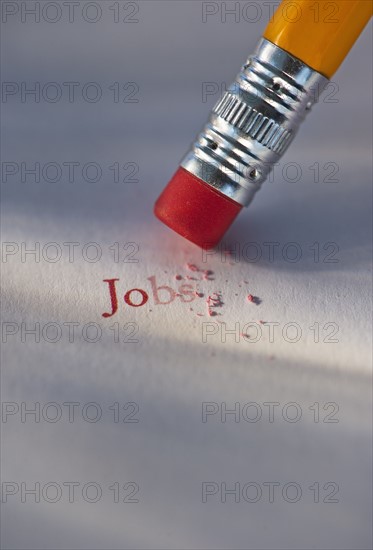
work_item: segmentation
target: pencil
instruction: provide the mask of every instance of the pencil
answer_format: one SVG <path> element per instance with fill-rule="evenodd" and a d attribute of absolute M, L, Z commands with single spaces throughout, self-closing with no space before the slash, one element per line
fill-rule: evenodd
<path fill-rule="evenodd" d="M 369 0 L 336 0 L 332 2 L 325 0 L 284 0 L 277 9 L 255 51 L 247 60 L 234 82 L 214 107 L 207 123 L 155 204 L 155 215 L 164 223 L 183 237 L 205 249 L 216 246 L 241 210 L 250 204 L 271 170 L 291 144 L 301 123 L 317 101 L 320 94 L 345 58 L 371 17 L 373 3 Z"/>

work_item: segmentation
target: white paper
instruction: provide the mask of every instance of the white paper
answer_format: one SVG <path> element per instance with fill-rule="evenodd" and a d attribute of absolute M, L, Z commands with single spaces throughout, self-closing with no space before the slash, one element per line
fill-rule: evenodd
<path fill-rule="evenodd" d="M 78 7 L 74 21 L 23 23 L 14 16 L 3 28 L 4 82 L 51 83 L 78 82 L 73 102 L 65 96 L 58 102 L 22 100 L 20 91 L 3 103 L 2 162 L 14 163 L 19 172 L 2 181 L 2 302 L 3 482 L 14 483 L 16 493 L 3 502 L 3 546 L 9 548 L 370 548 L 371 482 L 371 201 L 371 28 L 367 29 L 336 76 L 325 100 L 316 106 L 280 166 L 229 231 L 221 248 L 208 256 L 158 222 L 152 212 L 154 202 L 219 95 L 202 100 L 202 82 L 229 83 L 259 37 L 266 20 L 253 23 L 211 17 L 203 24 L 200 2 L 157 2 L 131 2 L 139 8 L 137 24 L 114 23 L 110 2 L 101 2 L 102 16 L 96 23 L 86 23 Z M 98 83 L 104 96 L 94 104 L 80 94 L 87 82 Z M 149 298 L 143 306 L 133 308 L 123 298 L 132 289 L 141 289 Z M 100 487 L 102 494 L 97 503 L 86 502 L 81 492 L 88 481 Z M 117 279 L 118 312 L 106 318 L 101 314 L 112 312 L 107 279 Z M 246 502 L 242 490 L 249 481 L 264 491 L 258 502 Z M 296 503 L 287 502 L 283 492 L 289 482 L 298 484 L 302 494 Z M 29 487 L 41 483 L 41 503 L 29 496 L 22 502 L 22 482 Z M 223 304 L 208 315 L 207 297 L 220 292 Z M 138 503 L 116 502 L 114 484 L 119 482 L 121 500 L 135 490 Z M 40 162 L 41 182 L 21 170 Z M 170 304 L 156 304 L 151 279 L 173 291 L 161 290 L 157 298 Z M 41 409 L 40 423 L 23 411 L 37 402 Z M 47 482 L 62 488 L 61 500 L 53 504 L 53 487 L 43 495 Z M 203 503 L 203 488 L 208 481 L 219 489 Z M 229 493 L 223 503 L 223 485 L 238 489 L 238 503 Z M 54 173 L 48 162 L 63 169 L 60 181 L 52 184 Z M 78 482 L 73 502 L 69 502 L 67 482 Z M 137 85 L 119 89 L 121 102 L 115 103 L 115 83 Z M 136 178 L 138 182 L 114 183 L 118 162 L 120 178 Z M 322 502 L 338 486 L 337 503 Z M 276 482 L 274 502 L 269 501 L 268 482 Z M 84 181 L 94 177 L 96 164 L 103 170 L 97 183 Z M 124 94 L 132 93 L 139 103 L 123 103 Z M 71 423 L 66 403 L 77 403 Z M 72 162 L 76 162 L 73 182 L 68 182 Z M 24 251 L 40 246 L 40 257 Z M 89 420 L 100 408 L 103 416 L 95 422 Z M 127 300 L 146 299 L 134 291 Z M 175 295 L 192 290 L 204 296 Z M 224 417 L 224 407 L 240 412 Z M 259 304 L 248 302 L 248 293 L 259 299 Z M 34 327 L 41 338 L 26 332 Z M 61 409 L 62 419 L 50 421 Z M 314 502 L 317 482 L 320 502 Z M 255 249 L 263 256 L 254 262 Z"/>

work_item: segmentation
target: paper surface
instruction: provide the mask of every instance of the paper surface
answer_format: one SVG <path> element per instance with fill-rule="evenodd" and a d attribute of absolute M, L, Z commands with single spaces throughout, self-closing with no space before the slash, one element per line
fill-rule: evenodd
<path fill-rule="evenodd" d="M 371 27 L 367 28 L 326 92 L 305 123 L 293 145 L 252 203 L 241 215 L 227 235 L 221 248 L 207 255 L 160 224 L 151 213 L 154 202 L 216 102 L 258 40 L 267 21 L 265 12 L 256 24 L 215 13 L 204 20 L 201 2 L 157 2 L 93 2 L 101 8 L 101 17 L 93 24 L 95 6 L 77 8 L 71 24 L 65 11 L 54 25 L 52 9 L 38 23 L 10 14 L 2 29 L 2 81 L 8 83 L 2 105 L 2 400 L 2 478 L 7 498 L 2 507 L 2 543 L 4 548 L 334 548 L 371 548 L 371 542 L 371 238 L 372 220 L 371 113 Z M 116 279 L 117 312 L 113 314 L 107 281 Z M 220 292 L 222 305 L 208 312 L 207 298 Z M 40 82 L 39 102 L 25 92 Z M 39 504 L 22 483 L 29 489 L 40 482 Z M 40 422 L 24 410 L 40 407 Z M 39 183 L 29 171 L 38 162 Z M 72 498 L 67 483 L 77 482 Z M 250 293 L 261 303 L 247 301 Z M 271 503 L 269 484 L 274 483 Z"/>

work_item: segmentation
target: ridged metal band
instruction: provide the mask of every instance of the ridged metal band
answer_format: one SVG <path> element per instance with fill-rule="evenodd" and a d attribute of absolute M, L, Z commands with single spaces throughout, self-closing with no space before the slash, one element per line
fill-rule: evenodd
<path fill-rule="evenodd" d="M 193 145 L 191 150 L 182 161 L 181 166 L 225 195 L 244 206 L 248 205 L 274 165 L 288 148 L 305 116 L 309 112 L 328 82 L 328 79 L 285 51 L 263 38 L 259 43 L 254 54 L 250 56 L 238 75 L 236 80 L 214 107 L 208 122 Z"/>

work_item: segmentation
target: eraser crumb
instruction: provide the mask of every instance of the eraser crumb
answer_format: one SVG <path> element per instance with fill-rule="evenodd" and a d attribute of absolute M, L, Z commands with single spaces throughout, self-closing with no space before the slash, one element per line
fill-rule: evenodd
<path fill-rule="evenodd" d="M 253 296 L 252 294 L 248 294 L 247 297 L 247 299 L 248 301 L 257 305 L 259 305 L 261 302 L 260 298 L 256 297 L 258 296 Z"/>
<path fill-rule="evenodd" d="M 199 269 L 196 265 L 191 263 L 187 263 L 186 265 L 187 269 L 189 269 L 191 271 L 198 272 L 199 270 Z"/>

